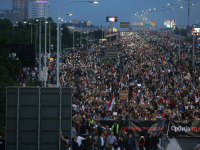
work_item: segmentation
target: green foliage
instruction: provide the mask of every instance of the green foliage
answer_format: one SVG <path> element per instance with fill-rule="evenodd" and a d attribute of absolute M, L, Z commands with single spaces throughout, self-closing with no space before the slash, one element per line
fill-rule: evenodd
<path fill-rule="evenodd" d="M 138 32 L 136 33 L 144 39 L 144 40 L 148 41 L 148 39 L 144 36 Z"/>
<path fill-rule="evenodd" d="M 3 128 L 5 120 L 5 114 L 6 96 L 6 87 L 15 85 L 16 82 L 18 77 L 19 71 L 21 67 L 21 63 L 20 62 L 15 60 L 11 57 L 9 57 L 10 52 L 8 48 L 7 50 L 5 47 L 7 43 L 5 36 L 4 37 L 1 33 L 0 35 L 0 72 L 0 109 L 0 135 L 4 135 L 5 133 L 5 128 Z"/>
<path fill-rule="evenodd" d="M 104 65 L 107 65 L 107 59 L 105 54 L 103 58 Z"/>
<path fill-rule="evenodd" d="M 20 22 L 19 21 L 18 26 L 14 26 L 14 28 L 13 29 L 13 24 L 7 19 L 0 19 L 0 33 L 6 38 L 8 43 L 31 43 L 31 24 L 30 26 L 31 21 L 25 24 L 23 24 Z M 63 24 L 61 25 L 63 29 L 62 32 L 62 47 L 64 48 L 68 47 L 72 47 L 73 45 L 73 36 L 66 25 L 67 24 Z M 51 25 L 50 30 L 51 38 L 51 42 L 50 44 L 53 44 L 54 46 L 54 51 L 56 51 L 57 43 L 57 32 L 56 27 L 57 29 L 57 23 L 53 22 L 51 22 L 50 25 Z M 35 35 L 37 35 L 37 46 L 36 47 L 38 52 L 39 48 L 39 22 L 35 20 L 32 20 L 32 23 L 38 25 L 38 32 L 37 34 L 35 33 L 36 29 L 36 25 L 32 25 L 32 43 L 35 43 Z M 41 44 L 42 51 L 44 50 L 45 42 L 45 26 L 44 21 L 42 21 L 41 30 L 41 40 L 42 46 Z M 49 51 L 49 24 L 48 22 L 47 27 L 47 51 Z M 47 21 L 53 21 L 52 18 L 48 18 Z"/>
<path fill-rule="evenodd" d="M 184 41 L 192 43 L 193 42 L 193 38 L 192 37 L 188 37 L 184 39 Z"/>
<path fill-rule="evenodd" d="M 28 82 L 28 86 L 40 86 L 41 87 L 42 86 L 42 82 L 39 81 L 35 79 L 33 82 L 32 80 Z"/>
<path fill-rule="evenodd" d="M 187 37 L 187 30 L 185 29 L 181 29 L 181 36 L 183 36 Z M 179 29 L 177 27 L 174 31 L 175 34 L 179 35 Z"/>

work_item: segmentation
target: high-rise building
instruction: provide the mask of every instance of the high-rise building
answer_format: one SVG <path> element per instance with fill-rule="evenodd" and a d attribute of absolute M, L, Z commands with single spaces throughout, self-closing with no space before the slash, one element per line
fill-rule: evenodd
<path fill-rule="evenodd" d="M 0 13 L 0 19 L 2 19 L 6 18 L 10 20 L 12 24 L 13 23 L 15 27 L 16 24 L 17 26 L 20 20 L 20 12 L 19 11 L 5 10 L 1 12 Z"/>
<path fill-rule="evenodd" d="M 5 18 L 8 18 L 14 25 L 18 25 L 18 24 L 20 20 L 20 13 L 21 12 L 17 11 L 6 10 L 5 13 Z"/>
<path fill-rule="evenodd" d="M 31 16 L 33 19 L 36 18 L 40 18 L 44 17 L 45 19 L 45 14 L 47 18 L 50 16 L 50 4 L 49 0 L 37 0 L 37 1 L 30 3 L 32 4 L 31 9 Z M 46 11 L 46 14 L 45 13 Z"/>
<path fill-rule="evenodd" d="M 1 12 L 0 13 L 0 19 L 4 19 L 5 17 L 5 12 L 3 11 Z"/>
<path fill-rule="evenodd" d="M 28 0 L 12 0 L 12 11 L 15 11 L 20 12 L 20 21 L 24 22 L 22 21 L 25 20 L 29 20 L 29 16 L 28 11 L 29 13 L 28 9 L 29 10 L 28 8 L 29 2 Z"/>

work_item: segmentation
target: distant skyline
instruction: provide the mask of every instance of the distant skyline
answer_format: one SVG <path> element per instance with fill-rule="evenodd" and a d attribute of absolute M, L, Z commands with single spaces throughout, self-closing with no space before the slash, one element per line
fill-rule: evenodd
<path fill-rule="evenodd" d="M 179 6 L 169 6 L 166 4 L 170 3 L 178 5 L 184 5 L 188 3 L 187 1 L 171 0 L 114 0 L 99 0 L 99 4 L 95 4 L 83 2 L 76 2 L 62 6 L 60 8 L 60 13 L 72 13 L 74 16 L 69 16 L 61 14 L 60 17 L 64 19 L 64 20 L 68 22 L 75 19 L 82 20 L 90 20 L 93 25 L 98 26 L 103 26 L 108 28 L 109 24 L 106 20 L 106 16 L 118 16 L 118 22 L 113 23 L 113 27 L 119 27 L 120 22 L 134 22 L 138 22 L 138 17 L 134 13 L 139 12 L 145 11 L 150 9 L 153 10 L 154 8 L 161 9 L 161 7 L 174 8 Z M 57 13 L 58 5 L 71 1 L 69 0 L 50 0 L 51 14 Z M 187 26 L 188 18 L 188 6 L 183 6 L 181 16 L 181 22 L 182 26 Z M 4 0 L 0 0 L 0 10 L 12 10 L 12 1 Z M 178 26 L 180 21 L 180 10 L 181 9 L 177 8 L 172 11 L 172 15 L 171 19 L 175 19 Z M 195 9 L 196 7 L 195 18 L 195 23 L 200 22 L 200 1 L 195 3 L 196 4 Z M 190 18 L 189 22 L 191 26 L 193 23 L 194 6 L 192 4 L 190 7 Z M 163 25 L 163 10 L 158 13 L 158 26 Z M 164 19 L 170 19 L 170 10 L 166 10 L 164 13 Z M 148 15 L 148 18 L 146 13 L 145 16 L 149 19 L 149 16 L 151 21 L 153 21 L 153 11 Z M 157 12 L 154 12 L 154 22 L 157 22 Z M 56 21 L 56 15 L 52 16 L 54 21 Z M 29 14 L 31 8 L 29 3 Z M 194 2 L 190 2 L 191 4 Z"/>

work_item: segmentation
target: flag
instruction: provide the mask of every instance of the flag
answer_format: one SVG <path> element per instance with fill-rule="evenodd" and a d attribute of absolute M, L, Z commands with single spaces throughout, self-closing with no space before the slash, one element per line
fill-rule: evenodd
<path fill-rule="evenodd" d="M 141 99 L 141 102 L 144 106 L 145 104 L 145 103 L 144 99 Z"/>
<path fill-rule="evenodd" d="M 107 102 L 108 110 L 112 111 L 112 108 L 115 100 L 114 96 L 114 92 L 113 91 L 112 98 L 109 102 L 108 104 Z"/>

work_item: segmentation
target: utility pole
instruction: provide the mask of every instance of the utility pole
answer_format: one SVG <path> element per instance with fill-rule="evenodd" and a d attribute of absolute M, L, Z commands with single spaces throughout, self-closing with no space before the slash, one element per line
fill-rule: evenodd
<path fill-rule="evenodd" d="M 73 53 L 74 51 L 74 20 L 73 22 Z"/>
<path fill-rule="evenodd" d="M 50 44 L 51 32 L 51 25 L 50 24 L 51 22 L 49 20 L 49 54 L 51 54 L 50 48 Z"/>
<path fill-rule="evenodd" d="M 41 19 L 39 19 L 40 23 L 39 24 L 39 79 L 41 82 Z"/>
<path fill-rule="evenodd" d="M 47 45 L 46 40 L 46 25 L 47 27 L 46 22 L 46 4 L 45 7 L 45 51 L 44 55 L 45 53 L 44 59 L 45 63 L 44 61 L 45 69 L 45 84 L 44 84 L 46 88 L 47 77 L 47 73 L 46 60 L 47 62 L 46 57 L 47 56 L 46 53 L 47 46 L 46 43 Z"/>
<path fill-rule="evenodd" d="M 189 1 L 191 0 L 188 0 L 188 25 L 187 29 L 188 35 L 189 37 L 189 4 L 190 6 Z"/>

